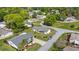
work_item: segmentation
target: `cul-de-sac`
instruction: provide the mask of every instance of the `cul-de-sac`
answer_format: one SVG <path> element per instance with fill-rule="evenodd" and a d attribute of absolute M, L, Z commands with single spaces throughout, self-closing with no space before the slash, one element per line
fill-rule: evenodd
<path fill-rule="evenodd" d="M 79 51 L 79 8 L 77 7 L 0 7 L 0 51 Z"/>

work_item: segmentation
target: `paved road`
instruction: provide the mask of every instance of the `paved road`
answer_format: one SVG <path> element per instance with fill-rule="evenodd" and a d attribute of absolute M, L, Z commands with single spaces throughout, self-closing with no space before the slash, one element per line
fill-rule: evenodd
<path fill-rule="evenodd" d="M 67 30 L 65 29 L 57 28 L 46 26 L 45 27 L 53 28 L 52 29 L 56 30 L 56 34 L 52 36 L 52 38 L 51 39 L 47 41 L 48 42 L 37 51 L 48 51 L 48 50 L 57 40 L 63 33 L 73 32 L 74 33 L 79 33 L 78 31 Z M 43 24 L 42 26 L 44 26 Z"/>
<path fill-rule="evenodd" d="M 51 47 L 54 42 L 56 42 L 57 39 L 61 36 L 63 32 L 58 32 L 60 31 L 56 32 L 56 34 L 52 36 L 53 37 L 49 40 L 48 41 L 45 45 L 41 47 L 38 51 L 46 51 Z"/>

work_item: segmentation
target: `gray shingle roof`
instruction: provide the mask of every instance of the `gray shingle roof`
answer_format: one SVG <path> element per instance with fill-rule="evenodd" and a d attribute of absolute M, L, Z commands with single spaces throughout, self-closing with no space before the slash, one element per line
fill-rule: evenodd
<path fill-rule="evenodd" d="M 29 38 L 32 38 L 33 36 L 33 34 L 31 33 L 29 33 L 27 34 L 20 35 L 15 37 L 10 40 L 12 42 L 18 47 L 19 43 L 21 43 L 24 38 L 29 44 Z"/>
<path fill-rule="evenodd" d="M 12 31 L 6 28 L 0 28 L 0 35 L 5 35 L 10 32 Z"/>
<path fill-rule="evenodd" d="M 49 29 L 45 27 L 35 27 L 31 28 L 34 29 L 40 32 L 47 32 Z"/>

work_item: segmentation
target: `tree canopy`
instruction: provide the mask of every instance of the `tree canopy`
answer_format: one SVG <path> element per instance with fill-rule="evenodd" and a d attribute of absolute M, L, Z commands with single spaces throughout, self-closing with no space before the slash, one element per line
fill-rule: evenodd
<path fill-rule="evenodd" d="M 8 28 L 10 28 L 15 32 L 22 31 L 24 28 L 24 21 L 23 17 L 18 14 L 9 14 L 5 16 L 4 19 L 5 22 Z"/>
<path fill-rule="evenodd" d="M 59 19 L 57 15 L 48 15 L 44 20 L 44 24 L 50 26 L 51 26 Z"/>

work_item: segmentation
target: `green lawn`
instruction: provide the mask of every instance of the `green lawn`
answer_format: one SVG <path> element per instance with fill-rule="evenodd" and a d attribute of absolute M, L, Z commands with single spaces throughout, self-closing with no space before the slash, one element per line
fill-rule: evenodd
<path fill-rule="evenodd" d="M 28 50 L 26 51 L 36 51 L 42 46 L 36 43 L 34 44 L 26 49 Z"/>
<path fill-rule="evenodd" d="M 29 28 L 24 31 L 28 33 L 31 32 L 32 32 L 34 36 L 38 39 L 46 41 L 48 41 L 48 39 L 49 37 L 54 35 L 55 34 L 55 30 L 50 29 L 52 30 L 49 34 L 45 35 L 45 34 L 32 31 L 32 29 L 30 28 Z"/>
<path fill-rule="evenodd" d="M 41 21 L 36 21 L 38 22 L 33 22 L 33 26 L 40 26 Z"/>
<path fill-rule="evenodd" d="M 53 27 L 62 28 L 64 29 L 75 30 L 79 31 L 79 21 L 75 22 L 69 23 L 63 23 L 57 22 L 53 24 Z"/>
<path fill-rule="evenodd" d="M 9 45 L 3 40 L 0 40 L 0 51 L 15 51 L 17 50 L 13 48 Z"/>
<path fill-rule="evenodd" d="M 57 48 L 55 44 L 55 42 L 49 50 L 50 51 L 61 51 L 61 49 Z"/>

